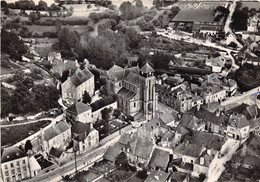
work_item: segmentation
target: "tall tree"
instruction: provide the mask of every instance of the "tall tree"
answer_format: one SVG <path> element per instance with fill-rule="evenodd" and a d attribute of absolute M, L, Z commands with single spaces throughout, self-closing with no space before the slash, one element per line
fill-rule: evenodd
<path fill-rule="evenodd" d="M 82 102 L 86 104 L 89 103 L 91 103 L 91 98 L 88 92 L 86 91 L 84 91 L 83 98 Z"/>
<path fill-rule="evenodd" d="M 25 144 L 25 149 L 26 153 L 28 150 L 32 150 L 32 144 L 30 140 L 27 140 Z"/>
<path fill-rule="evenodd" d="M 40 0 L 38 3 L 38 7 L 40 11 L 44 11 L 48 9 L 48 6 L 46 2 L 42 0 Z"/>

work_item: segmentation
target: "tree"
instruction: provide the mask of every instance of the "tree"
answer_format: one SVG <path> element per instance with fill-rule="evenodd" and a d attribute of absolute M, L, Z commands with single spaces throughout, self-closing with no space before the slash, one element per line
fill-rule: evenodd
<path fill-rule="evenodd" d="M 32 150 L 32 144 L 30 140 L 27 140 L 25 144 L 25 151 L 28 152 L 28 150 Z"/>
<path fill-rule="evenodd" d="M 200 173 L 199 177 L 199 181 L 202 182 L 206 179 L 206 175 L 204 173 Z"/>
<path fill-rule="evenodd" d="M 137 172 L 137 176 L 142 179 L 146 179 L 148 175 L 147 176 L 147 172 L 144 168 L 143 170 Z"/>
<path fill-rule="evenodd" d="M 10 55 L 10 58 L 13 59 L 20 60 L 22 59 L 21 56 L 26 53 L 28 49 L 24 44 L 22 40 L 18 37 L 18 35 L 13 32 L 8 32 L 3 28 L 2 27 L 1 34 L 2 32 L 1 39 L 1 52 Z"/>
<path fill-rule="evenodd" d="M 38 3 L 38 7 L 40 11 L 44 11 L 48 9 L 48 6 L 46 2 L 42 0 L 40 0 Z"/>
<path fill-rule="evenodd" d="M 40 19 L 40 14 L 35 12 L 31 12 L 28 17 L 31 22 L 34 23 L 36 21 Z"/>
<path fill-rule="evenodd" d="M 122 152 L 116 157 L 115 161 L 115 165 L 120 169 L 125 169 L 129 164 L 128 163 L 126 154 L 123 152 Z"/>
<path fill-rule="evenodd" d="M 82 102 L 86 104 L 89 103 L 90 104 L 92 99 L 91 98 L 88 92 L 86 91 L 84 91 Z"/>
<path fill-rule="evenodd" d="M 119 118 L 120 114 L 121 116 L 121 111 L 118 109 L 114 109 L 113 114 L 113 115 L 115 118 Z"/>
<path fill-rule="evenodd" d="M 6 8 L 7 6 L 7 2 L 3 0 L 1 2 L 1 6 L 2 8 Z"/>
<path fill-rule="evenodd" d="M 11 97 L 7 91 L 2 85 L 1 87 L 1 118 L 7 117 L 11 110 L 12 106 Z"/>

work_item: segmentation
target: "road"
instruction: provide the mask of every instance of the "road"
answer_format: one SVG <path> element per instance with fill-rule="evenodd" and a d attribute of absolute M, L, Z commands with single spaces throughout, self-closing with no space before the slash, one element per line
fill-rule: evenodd
<path fill-rule="evenodd" d="M 260 94 L 260 86 L 258 87 L 257 87 L 248 91 L 243 93 L 242 95 L 228 98 L 228 99 L 220 104 L 223 106 L 229 105 L 231 104 L 244 102 L 245 100 L 249 99 L 253 96 L 254 97 L 256 97 L 256 94 Z"/>
<path fill-rule="evenodd" d="M 209 167 L 208 174 L 207 182 L 217 182 L 219 178 L 225 169 L 224 165 L 227 161 L 231 160 L 233 153 L 234 155 L 237 149 L 238 149 L 240 145 L 240 142 L 241 141 L 230 138 L 228 138 L 228 139 L 224 144 L 221 149 L 221 154 L 224 154 L 224 156 L 220 156 L 219 158 L 217 153 L 215 156 L 215 157 Z"/>

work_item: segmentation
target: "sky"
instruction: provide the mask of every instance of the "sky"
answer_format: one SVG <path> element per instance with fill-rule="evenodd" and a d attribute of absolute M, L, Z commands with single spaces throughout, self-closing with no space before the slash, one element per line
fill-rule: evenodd
<path fill-rule="evenodd" d="M 49 5 L 50 5 L 55 2 L 53 1 L 55 0 L 43 0 Z M 17 0 L 4 0 L 8 3 L 14 3 L 15 1 L 19 1 Z M 39 4 L 37 3 L 41 0 L 32 0 L 36 3 L 34 4 Z"/>

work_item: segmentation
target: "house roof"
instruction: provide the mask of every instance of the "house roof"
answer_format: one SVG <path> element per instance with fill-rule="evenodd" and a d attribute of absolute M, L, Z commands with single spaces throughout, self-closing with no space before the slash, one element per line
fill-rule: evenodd
<path fill-rule="evenodd" d="M 201 119 L 207 122 L 209 122 L 213 124 L 218 125 L 222 124 L 226 122 L 228 118 L 223 115 L 217 116 L 213 113 L 204 109 L 205 108 L 200 108 L 200 109 L 195 111 L 194 115 L 199 119 Z"/>
<path fill-rule="evenodd" d="M 84 123 L 77 121 L 75 122 L 74 122 L 71 128 L 71 132 L 75 134 L 81 134 L 85 132 L 87 133 L 87 136 L 91 130 L 90 124 Z"/>
<path fill-rule="evenodd" d="M 168 127 L 161 119 L 155 118 L 151 120 L 144 124 L 144 126 L 146 129 L 147 130 L 150 132 L 154 130 L 155 129 L 160 127 L 161 128 L 168 129 Z"/>
<path fill-rule="evenodd" d="M 253 156 L 255 155 L 260 156 L 260 136 L 256 136 L 258 135 L 254 136 L 254 138 L 248 143 L 247 148 L 247 152 L 250 154 L 248 155 L 253 155 Z"/>
<path fill-rule="evenodd" d="M 112 74 L 118 71 L 122 71 L 124 69 L 122 67 L 118 66 L 115 64 L 107 71 L 109 74 Z"/>
<path fill-rule="evenodd" d="M 95 76 L 86 68 L 82 70 L 83 69 L 78 68 L 71 78 L 71 82 L 77 87 L 86 81 Z"/>
<path fill-rule="evenodd" d="M 200 131 L 198 132 L 194 132 L 191 136 L 189 135 L 185 136 L 184 141 L 189 143 L 194 144 L 201 146 L 203 146 L 208 149 L 211 149 L 219 151 L 221 148 L 224 142 L 224 137 L 217 135 Z"/>
<path fill-rule="evenodd" d="M 181 9 L 179 12 L 171 21 L 175 21 L 192 22 L 206 22 L 206 23 L 210 22 L 214 22 L 215 16 L 214 9 Z M 223 17 L 220 21 L 221 24 L 223 21 Z"/>
<path fill-rule="evenodd" d="M 44 129 L 43 136 L 46 141 L 48 141 L 53 138 L 62 133 L 70 129 L 71 127 L 68 123 L 64 121 L 61 121 L 55 124 L 55 125 L 50 127 L 45 130 Z"/>
<path fill-rule="evenodd" d="M 12 147 L 8 147 L 4 148 L 4 149 L 1 155 L 1 163 L 9 162 L 10 161 L 25 157 L 26 155 L 27 157 L 27 154 L 16 146 L 10 146 Z"/>
<path fill-rule="evenodd" d="M 170 174 L 162 171 L 153 170 L 148 176 L 144 182 L 166 182 Z"/>
<path fill-rule="evenodd" d="M 70 106 L 67 110 L 68 112 L 78 115 L 83 113 L 89 110 L 91 110 L 91 107 L 89 105 L 85 104 L 84 103 L 80 101 L 81 102 L 77 102 Z"/>
<path fill-rule="evenodd" d="M 173 131 L 167 131 L 167 132 L 163 134 L 161 141 L 172 141 L 175 135 L 175 132 Z"/>
<path fill-rule="evenodd" d="M 151 159 L 149 163 L 149 166 L 153 168 L 160 167 L 158 168 L 166 169 L 170 160 L 170 155 L 168 151 L 162 150 L 155 148 L 157 149 L 154 149 Z"/>
<path fill-rule="evenodd" d="M 131 153 L 136 156 L 140 157 L 144 159 L 149 159 L 150 155 L 153 151 L 152 152 L 153 148 L 153 142 L 150 140 L 139 137 L 138 136 L 135 140 L 130 143 L 129 144 L 130 150 L 131 148 Z"/>
<path fill-rule="evenodd" d="M 237 115 L 232 114 L 232 116 L 231 114 L 228 121 L 228 125 L 229 125 L 233 127 L 242 128 L 247 126 L 251 126 L 250 125 L 249 119 L 248 121 L 245 116 L 241 114 L 235 114 Z"/>
<path fill-rule="evenodd" d="M 137 135 L 136 134 L 122 133 L 124 134 L 120 136 L 122 137 L 120 137 L 118 143 L 120 143 L 126 145 L 130 142 L 131 142 L 137 138 Z"/>
<path fill-rule="evenodd" d="M 29 158 L 29 162 L 30 168 L 31 171 L 40 170 L 41 170 L 41 167 L 37 161 L 34 156 L 33 156 Z"/>
<path fill-rule="evenodd" d="M 124 147 L 125 146 L 119 143 L 117 143 L 113 146 L 109 146 L 105 153 L 104 152 L 103 158 L 109 161 L 114 162 L 115 162 L 116 158 L 122 151 Z"/>
<path fill-rule="evenodd" d="M 255 167 L 260 166 L 260 158 L 255 156 L 251 156 L 247 155 L 246 157 L 245 155 L 244 162 L 245 164 L 255 166 Z"/>
<path fill-rule="evenodd" d="M 177 153 L 184 155 L 192 157 L 199 157 L 204 150 L 205 148 L 196 144 L 191 144 L 187 142 L 185 143 L 183 143 L 172 152 Z"/>
<path fill-rule="evenodd" d="M 60 158 L 63 152 L 61 149 L 52 147 L 49 154 L 54 157 L 59 158 Z"/>
<path fill-rule="evenodd" d="M 250 105 L 249 105 L 242 103 L 241 105 L 237 106 L 226 111 L 229 114 L 233 114 L 235 113 L 240 114 L 240 113 L 244 115 L 248 120 L 254 118 L 254 116 L 255 116 L 259 117 L 260 115 L 260 108 L 259 110 L 256 104 Z"/>
<path fill-rule="evenodd" d="M 202 123 L 201 120 L 194 116 L 193 114 L 189 113 L 184 113 L 184 114 L 181 119 L 179 125 L 180 125 L 187 128 L 192 130 L 196 130 L 200 127 Z"/>
<path fill-rule="evenodd" d="M 148 73 L 155 72 L 155 70 L 151 67 L 149 63 L 148 62 L 139 70 L 142 71 L 144 73 Z"/>
<path fill-rule="evenodd" d="M 180 126 L 178 126 L 175 128 L 174 129 L 176 132 L 182 136 L 184 136 L 189 133 L 189 129 L 188 131 L 185 127 L 178 125 Z"/>
<path fill-rule="evenodd" d="M 140 75 L 137 74 L 133 72 L 131 72 L 126 76 L 125 81 L 126 81 L 136 86 L 139 86 L 140 84 Z"/>
<path fill-rule="evenodd" d="M 173 172 L 171 175 L 171 181 L 174 182 L 180 182 L 184 181 L 185 177 L 186 179 L 186 174 L 185 174 L 178 172 Z"/>

